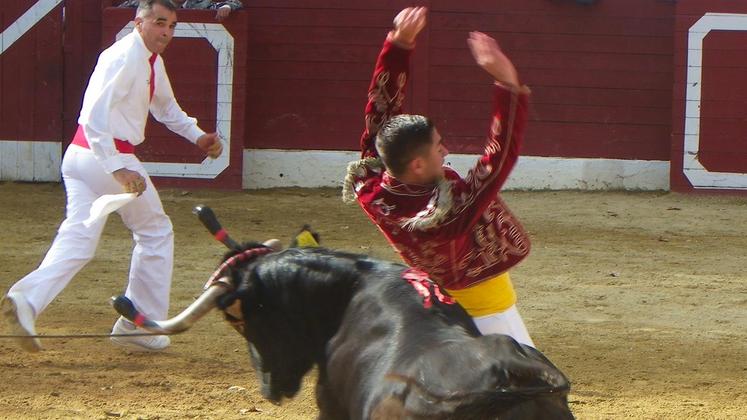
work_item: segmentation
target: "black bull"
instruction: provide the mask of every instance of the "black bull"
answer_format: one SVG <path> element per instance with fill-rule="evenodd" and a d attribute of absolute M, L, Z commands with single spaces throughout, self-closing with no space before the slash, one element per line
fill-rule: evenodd
<path fill-rule="evenodd" d="M 315 365 L 319 366 L 316 397 L 322 419 L 573 419 L 566 400 L 570 386 L 566 377 L 537 350 L 502 335 L 481 336 L 471 319 L 459 305 L 450 303 L 435 284 L 416 276 L 405 266 L 368 257 L 323 249 L 296 249 L 267 253 L 270 249 L 254 244 L 232 251 L 214 277 L 222 276 L 194 303 L 181 314 L 171 320 L 159 322 L 143 319 L 123 297 L 117 298 L 115 308 L 145 328 L 162 334 L 183 331 L 212 307 L 219 306 L 248 341 L 251 358 L 262 384 L 263 397 L 277 403 L 298 393 L 303 376 Z"/>

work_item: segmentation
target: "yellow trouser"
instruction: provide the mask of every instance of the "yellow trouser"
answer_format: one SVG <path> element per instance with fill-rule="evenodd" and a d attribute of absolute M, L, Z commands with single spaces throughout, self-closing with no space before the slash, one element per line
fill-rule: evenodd
<path fill-rule="evenodd" d="M 446 289 L 451 296 L 465 309 L 470 316 L 475 317 L 489 315 L 502 312 L 508 309 L 516 303 L 517 297 L 508 272 L 506 272 L 497 276 L 481 282 L 473 286 L 463 289 L 456 290 Z"/>

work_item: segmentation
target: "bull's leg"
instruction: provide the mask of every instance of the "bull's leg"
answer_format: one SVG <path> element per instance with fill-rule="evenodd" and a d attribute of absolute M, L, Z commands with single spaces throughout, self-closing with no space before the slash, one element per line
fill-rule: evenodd
<path fill-rule="evenodd" d="M 329 389 L 329 385 L 323 379 L 323 373 L 320 371 L 316 389 L 316 395 L 317 405 L 319 409 L 319 413 L 318 420 L 348 420 L 349 418 L 348 414 L 340 405 L 333 392 Z"/>
<path fill-rule="evenodd" d="M 393 396 L 391 396 L 380 401 L 373 409 L 371 415 L 371 420 L 388 420 L 403 419 L 407 418 L 407 413 L 401 400 Z"/>

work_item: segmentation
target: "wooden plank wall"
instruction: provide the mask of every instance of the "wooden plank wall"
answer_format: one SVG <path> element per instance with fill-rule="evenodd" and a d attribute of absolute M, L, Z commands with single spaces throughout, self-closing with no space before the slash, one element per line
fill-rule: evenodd
<path fill-rule="evenodd" d="M 688 71 L 693 69 L 688 68 L 688 30 L 707 13 L 731 13 L 747 15 L 747 3 L 724 0 L 682 0 L 677 3 L 674 39 L 674 80 L 672 124 L 673 129 L 671 183 L 673 191 L 693 191 L 693 186 L 683 172 L 684 137 L 686 133 L 685 122 L 692 119 L 689 136 L 699 131 L 699 148 L 697 159 L 707 171 L 734 174 L 718 178 L 734 180 L 732 187 L 744 190 L 747 186 L 745 179 L 747 172 L 747 100 L 747 83 L 745 76 L 747 72 L 747 30 L 716 30 L 708 33 L 703 41 L 702 55 L 700 113 L 699 119 L 685 115 Z"/>
<path fill-rule="evenodd" d="M 391 24 L 394 11 L 406 6 L 408 2 L 397 0 L 370 1 L 354 0 L 329 0 L 311 3 L 304 0 L 253 0 L 245 2 L 249 19 L 247 131 L 246 148 L 255 148 L 346 150 L 355 149 L 363 127 L 363 112 L 368 84 L 380 46 Z"/>
<path fill-rule="evenodd" d="M 0 98 L 0 139 L 14 139 L 47 141 L 59 139 L 61 124 L 59 107 L 62 99 L 62 81 L 58 74 L 62 64 L 62 6 L 57 6 L 54 10 L 44 17 L 10 47 L 0 55 L 0 84 L 2 91 Z M 3 0 L 0 6 L 0 28 L 4 30 L 19 18 L 37 0 Z"/>
<path fill-rule="evenodd" d="M 495 36 L 519 68 L 522 79 L 533 89 L 531 119 L 524 155 L 544 156 L 670 160 L 672 126 L 673 38 L 675 2 L 667 0 L 600 1 L 588 6 L 569 0 L 424 0 L 419 3 L 431 7 L 430 22 L 418 45 L 406 107 L 409 111 L 433 116 L 455 154 L 480 151 L 489 111 L 489 78 L 474 65 L 464 41 L 469 30 L 478 29 Z M 382 41 L 396 12 L 412 2 L 403 0 L 328 0 L 311 4 L 304 0 L 253 0 L 246 3 L 247 66 L 245 107 L 246 127 L 243 142 L 246 148 L 315 149 L 335 150 L 355 148 L 362 128 L 362 111 L 371 70 Z M 8 75 L 4 65 L 0 68 L 4 88 L 10 81 L 50 79 L 43 104 L 64 103 L 63 112 L 39 108 L 31 112 L 20 112 L 29 103 L 42 103 L 38 95 L 0 94 L 1 139 L 11 135 L 34 139 L 62 138 L 67 142 L 73 132 L 85 85 L 101 47 L 101 7 L 111 4 L 111 0 L 66 0 L 66 31 L 64 49 L 64 76 L 50 77 L 52 67 L 39 68 L 39 58 L 20 57 L 12 62 L 33 62 L 35 70 Z M 61 38 L 59 20 L 48 19 L 43 22 L 53 31 L 36 42 L 41 49 Z M 3 0 L 1 10 L 24 10 L 34 0 Z M 61 49 L 42 55 L 46 58 L 63 55 Z M 29 124 L 30 119 L 43 117 L 42 124 Z M 175 44 L 171 54 L 186 53 Z M 202 97 L 201 93 L 185 99 L 187 103 Z M 680 1 L 682 6 L 698 0 Z M 7 25 L 7 12 L 0 16 Z"/>
<path fill-rule="evenodd" d="M 532 88 L 531 118 L 523 154 L 541 156 L 668 160 L 670 140 L 672 37 L 672 3 L 648 0 L 604 1 L 591 5 L 581 5 L 573 1 L 511 0 L 488 2 L 477 0 L 433 0 L 430 39 L 430 111 L 451 143 L 464 144 L 464 151 L 479 152 L 487 127 L 485 117 L 489 111 L 489 77 L 475 65 L 465 45 L 468 30 L 480 30 L 494 36 L 515 64 L 522 80 Z"/>
<path fill-rule="evenodd" d="M 62 141 L 65 148 L 70 143 L 77 127 L 77 120 L 82 103 L 84 91 L 102 48 L 101 42 L 102 20 L 102 11 L 104 6 L 108 5 L 107 0 L 65 0 L 66 15 L 64 45 L 64 88 L 63 119 L 64 125 Z"/>
<path fill-rule="evenodd" d="M 62 64 L 62 7 L 57 5 L 11 45 L 9 40 L 16 37 L 9 34 L 18 26 L 12 26 L 37 0 L 3 0 L 0 4 L 0 30 L 3 34 L 3 42 L 8 46 L 0 55 L 0 179 L 41 180 L 58 179 L 59 161 L 49 157 L 55 147 L 54 142 L 59 141 L 62 129 L 62 79 L 59 74 Z"/>
<path fill-rule="evenodd" d="M 592 157 L 668 160 L 670 147 L 673 3 L 666 1 L 637 0 L 600 2 L 587 7 L 568 0 L 506 0 L 498 2 L 475 0 L 436 0 L 419 2 L 431 8 L 430 24 L 418 42 L 408 105 L 411 112 L 425 113 L 434 118 L 454 153 L 476 152 L 481 149 L 489 107 L 489 78 L 474 65 L 465 42 L 468 31 L 478 29 L 497 37 L 519 68 L 524 81 L 533 88 L 532 120 L 524 153 L 537 156 Z M 378 49 L 396 11 L 410 2 L 394 1 L 374 2 L 330 0 L 312 7 L 302 0 L 257 0 L 247 3 L 250 17 L 248 136 L 246 146 L 250 148 L 352 149 L 360 133 L 365 91 Z"/>

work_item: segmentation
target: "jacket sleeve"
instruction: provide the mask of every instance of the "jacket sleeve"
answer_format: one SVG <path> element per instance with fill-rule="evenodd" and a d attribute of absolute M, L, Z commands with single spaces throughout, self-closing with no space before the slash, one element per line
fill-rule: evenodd
<path fill-rule="evenodd" d="M 496 84 L 494 96 L 493 114 L 484 152 L 474 167 L 469 172 L 462 182 L 453 183 L 452 194 L 452 209 L 443 223 L 448 230 L 455 232 L 462 232 L 475 224 L 486 209 L 493 203 L 516 163 L 523 140 L 527 121 L 529 89 L 527 87 L 509 88 Z"/>
<path fill-rule="evenodd" d="M 408 81 L 409 71 L 409 65 L 412 49 L 397 45 L 388 36 L 384 43 L 376 63 L 373 75 L 368 91 L 367 103 L 365 107 L 365 128 L 360 140 L 360 145 L 363 158 L 378 156 L 375 146 L 376 135 L 383 124 L 392 116 L 402 113 L 402 105 L 405 98 L 405 88 Z"/>
<path fill-rule="evenodd" d="M 468 175 L 467 178 L 476 178 L 479 172 L 485 173 L 487 168 L 493 178 L 481 186 L 479 182 L 474 183 L 478 188 L 470 193 L 493 195 L 499 191 L 505 183 L 518 159 L 527 123 L 529 90 L 526 86 L 508 89 L 496 84 L 494 96 L 494 111 L 484 152 L 477 164 Z"/>

